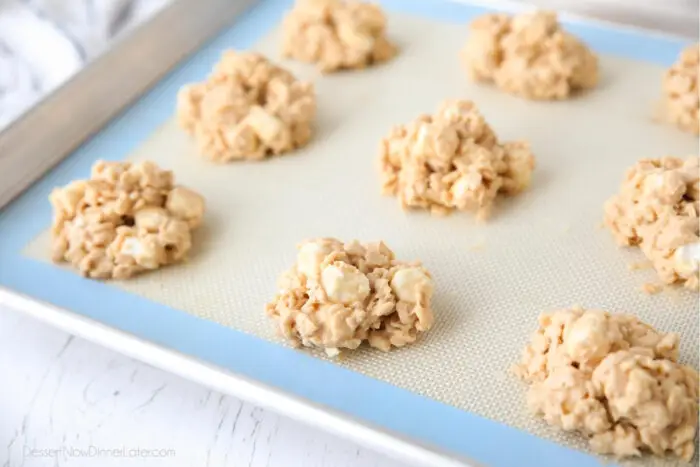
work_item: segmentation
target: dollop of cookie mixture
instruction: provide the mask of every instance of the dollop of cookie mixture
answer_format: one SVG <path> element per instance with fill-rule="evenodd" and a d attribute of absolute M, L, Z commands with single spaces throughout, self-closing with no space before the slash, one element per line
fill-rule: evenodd
<path fill-rule="evenodd" d="M 604 204 L 604 221 L 620 246 L 638 246 L 654 267 L 660 280 L 666 284 L 680 284 L 691 290 L 698 290 L 699 281 L 698 272 L 700 241 L 700 158 L 695 156 L 684 159 L 676 157 L 666 157 L 658 159 L 644 159 L 628 170 L 618 193 Z"/>
<path fill-rule="evenodd" d="M 316 112 L 316 101 L 313 84 L 296 80 L 292 73 L 272 63 L 262 55 L 251 52 L 239 52 L 231 50 L 225 52 L 209 77 L 204 82 L 186 85 L 178 92 L 177 115 L 180 126 L 196 140 L 201 154 L 213 162 L 226 162 L 242 159 L 259 160 L 271 155 L 283 154 L 306 145 L 312 137 L 312 126 Z"/>
<path fill-rule="evenodd" d="M 433 292 L 433 280 L 428 271 L 417 262 L 409 263 L 396 260 L 393 252 L 383 242 L 364 244 L 354 241 L 345 243 L 333 238 L 321 238 L 307 241 L 298 246 L 297 263 L 280 277 L 278 294 L 266 307 L 266 313 L 277 322 L 278 332 L 296 346 L 316 347 L 324 349 L 329 356 L 337 356 L 342 349 L 356 349 L 365 340 L 370 346 L 385 351 L 415 342 L 419 334 L 429 330 L 433 323 L 433 314 L 430 303 Z"/>
<path fill-rule="evenodd" d="M 499 143 L 494 132 L 471 101 L 449 100 L 442 103 L 434 115 L 423 115 L 408 124 L 395 127 L 388 136 L 382 140 L 380 152 L 380 173 L 383 193 L 396 196 L 403 209 L 426 209 L 435 214 L 446 214 L 455 210 L 475 212 L 480 219 L 488 218 L 497 195 L 514 195 L 525 189 L 529 184 L 536 160 L 526 142 Z"/>
<path fill-rule="evenodd" d="M 192 243 L 191 231 L 200 225 L 205 211 L 205 202 L 202 196 L 187 188 L 175 185 L 172 172 L 161 169 L 151 162 L 98 162 L 93 165 L 91 179 L 75 181 L 52 192 L 49 198 L 55 212 L 52 227 L 52 255 L 55 262 L 68 262 L 85 276 L 103 279 L 124 279 L 144 271 L 152 270 L 183 260 L 191 249 Z"/>
<path fill-rule="evenodd" d="M 576 431 L 589 438 L 591 450 L 620 457 L 640 456 L 647 452 L 662 456 L 672 454 L 686 461 L 691 461 L 695 450 L 695 439 L 698 423 L 698 372 L 692 368 L 677 362 L 679 339 L 677 334 L 660 332 L 633 316 L 579 308 L 573 308 L 544 313 L 539 318 L 539 326 L 524 350 L 516 372 L 528 385 L 527 403 L 530 409 L 548 423 L 567 431 Z"/>
<path fill-rule="evenodd" d="M 502 90 L 521 97 L 534 100 L 566 99 L 577 91 L 595 87 L 598 81 L 598 61 L 596 56 L 579 40 L 564 30 L 559 24 L 555 12 L 537 11 L 511 17 L 505 14 L 488 14 L 477 18 L 470 24 L 468 40 L 462 51 L 462 59 L 468 74 L 475 81 L 492 82 Z"/>
<path fill-rule="evenodd" d="M 380 7 L 374 4 L 351 0 L 297 0 L 295 6 L 283 20 L 283 55 L 303 62 L 316 64 L 322 72 L 332 72 L 344 69 L 360 69 L 375 64 L 387 61 L 396 55 L 397 49 L 386 37 L 387 20 Z"/>
<path fill-rule="evenodd" d="M 699 73 L 700 63 L 700 44 L 694 44 L 684 49 L 677 61 L 666 73 L 663 80 L 663 91 L 665 103 L 665 117 L 671 122 L 683 130 L 696 134 L 700 133 L 700 77 Z"/>

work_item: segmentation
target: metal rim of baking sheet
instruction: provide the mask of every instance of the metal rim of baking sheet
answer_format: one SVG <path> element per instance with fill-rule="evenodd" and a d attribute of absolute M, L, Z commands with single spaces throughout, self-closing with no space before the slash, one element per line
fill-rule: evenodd
<path fill-rule="evenodd" d="M 201 0 L 197 2 L 178 0 L 127 36 L 118 39 L 114 47 L 91 63 L 0 133 L 0 209 L 9 203 L 96 133 L 153 86 L 183 59 L 196 51 L 257 1 L 253 0 Z M 431 447 L 337 412 L 184 354 L 63 309 L 0 287 L 0 303 L 70 333 L 180 376 L 347 438 L 410 464 L 445 467 L 478 465 L 472 461 L 454 457 Z M 569 22 L 595 24 L 673 39 L 687 39 L 669 34 L 570 13 L 561 12 L 561 17 Z M 504 1 L 467 1 L 460 2 L 508 11 L 521 11 L 534 5 Z"/>

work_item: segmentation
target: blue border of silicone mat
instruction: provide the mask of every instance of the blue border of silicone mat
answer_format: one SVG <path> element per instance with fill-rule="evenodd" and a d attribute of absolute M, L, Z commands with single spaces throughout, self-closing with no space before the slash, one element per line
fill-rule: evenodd
<path fill-rule="evenodd" d="M 597 458 L 373 379 L 310 356 L 152 302 L 97 281 L 88 280 L 45 263 L 24 257 L 19 253 L 27 243 L 50 225 L 51 211 L 47 197 L 53 187 L 87 175 L 94 159 L 119 160 L 126 156 L 173 114 L 176 92 L 185 83 L 203 79 L 225 48 L 247 49 L 281 20 L 283 14 L 292 4 L 292 0 L 264 0 L 251 9 L 232 26 L 173 71 L 141 99 L 14 202 L 0 213 L 0 285 L 86 316 L 113 327 L 228 369 L 250 378 L 443 449 L 491 466 L 549 466 L 592 467 L 601 465 Z M 668 65 L 674 61 L 685 44 L 678 40 L 599 25 L 572 23 L 566 27 L 582 38 L 596 51 Z M 491 12 L 488 8 L 433 0 L 385 0 L 380 2 L 389 10 L 465 25 L 475 15 Z"/>

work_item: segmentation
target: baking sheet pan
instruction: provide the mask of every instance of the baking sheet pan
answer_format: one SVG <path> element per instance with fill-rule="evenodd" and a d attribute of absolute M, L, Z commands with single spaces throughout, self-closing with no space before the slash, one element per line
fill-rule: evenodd
<path fill-rule="evenodd" d="M 427 19 L 401 12 L 420 2 L 387 2 L 391 34 L 402 48 L 401 56 L 389 64 L 360 73 L 349 73 L 321 78 L 311 67 L 282 61 L 299 76 L 316 81 L 319 105 L 318 134 L 311 145 L 297 153 L 267 162 L 213 166 L 196 156 L 193 145 L 172 121 L 172 93 L 182 83 L 203 78 L 223 48 L 234 46 L 242 39 L 238 25 L 201 52 L 163 85 L 160 95 L 140 101 L 122 130 L 139 136 L 101 153 L 113 140 L 96 138 L 93 147 L 85 147 L 1 215 L 0 233 L 15 227 L 12 238 L 0 244 L 41 270 L 59 290 L 41 293 L 52 303 L 75 300 L 63 295 L 88 294 L 113 303 L 100 316 L 108 322 L 126 307 L 137 307 L 138 328 L 177 326 L 176 309 L 196 318 L 196 323 L 218 323 L 217 334 L 249 344 L 249 351 L 273 348 L 296 364 L 301 352 L 283 348 L 261 308 L 274 294 L 276 276 L 293 262 L 295 243 L 306 237 L 330 235 L 345 239 L 384 240 L 404 259 L 421 259 L 436 277 L 436 327 L 414 346 L 387 354 L 364 349 L 339 362 L 316 366 L 324 357 L 315 353 L 296 387 L 285 386 L 284 371 L 273 365 L 268 376 L 258 368 L 250 371 L 254 379 L 270 379 L 284 391 L 300 392 L 316 401 L 329 401 L 317 393 L 333 388 L 321 375 L 346 369 L 338 384 L 350 394 L 379 379 L 382 396 L 398 401 L 397 393 L 421 396 L 398 405 L 395 413 L 372 413 L 373 421 L 490 465 L 508 465 L 508 457 L 496 446 L 475 446 L 468 436 L 511 427 L 537 435 L 535 439 L 508 428 L 504 431 L 507 442 L 523 447 L 517 458 L 540 446 L 532 440 L 545 438 L 578 450 L 586 447 L 574 436 L 565 436 L 533 419 L 524 409 L 524 388 L 507 373 L 543 310 L 576 304 L 630 312 L 665 330 L 683 330 L 682 359 L 697 368 L 698 330 L 697 295 L 688 292 L 649 297 L 638 291 L 651 272 L 630 273 L 627 263 L 640 260 L 638 253 L 619 251 L 606 231 L 598 229 L 603 201 L 617 189 L 625 168 L 641 157 L 696 154 L 697 139 L 652 121 L 662 71 L 676 56 L 680 43 L 635 35 L 635 41 L 650 40 L 655 47 L 625 49 L 618 38 L 579 25 L 574 28 L 602 54 L 603 80 L 599 88 L 575 100 L 557 103 L 530 103 L 466 81 L 456 56 L 466 36 L 465 18 L 483 10 L 445 3 L 444 17 Z M 122 283 L 98 284 L 46 263 L 48 210 L 44 196 L 49 187 L 86 174 L 95 158 L 120 159 L 149 159 L 175 170 L 179 182 L 203 192 L 210 206 L 205 226 L 197 235 L 197 245 L 190 262 Z M 473 98 L 502 140 L 528 139 L 539 161 L 531 191 L 500 205 L 493 220 L 481 226 L 464 214 L 443 219 L 401 212 L 394 199 L 380 197 L 376 163 L 378 141 L 392 126 L 433 110 L 445 98 Z M 265 26 L 266 34 L 250 37 L 252 47 L 278 59 L 276 20 L 289 2 L 266 1 L 239 24 Z M 439 412 L 439 408 L 486 418 L 457 420 L 422 436 L 410 433 L 412 424 L 429 422 L 420 410 Z M 565 460 L 570 465 L 587 465 L 597 459 L 545 443 L 544 466 Z M 344 404 L 350 413 L 361 418 L 361 398 Z M 5 269 L 0 283 L 20 281 Z M 460 24 L 444 23 L 460 10 Z M 173 344 L 173 335 L 162 331 L 161 340 Z M 257 365 L 273 362 L 263 351 Z M 120 322 L 118 327 L 129 329 L 133 323 Z M 261 347 L 260 337 L 274 347 Z M 236 330 L 255 338 L 246 341 Z M 237 370 L 238 359 L 227 366 Z"/>

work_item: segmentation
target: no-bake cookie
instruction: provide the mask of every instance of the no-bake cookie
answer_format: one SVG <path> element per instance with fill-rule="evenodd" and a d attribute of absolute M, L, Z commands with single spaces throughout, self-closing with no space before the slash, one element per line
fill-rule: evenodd
<path fill-rule="evenodd" d="M 308 63 L 315 63 L 322 72 L 331 72 L 343 69 L 358 69 L 389 60 L 396 54 L 396 48 L 386 37 L 386 18 L 380 7 L 374 4 L 357 1 L 329 0 L 297 0 L 295 6 L 283 20 L 283 43 L 282 50 L 284 56 Z"/>
<path fill-rule="evenodd" d="M 279 292 L 266 307 L 267 314 L 276 320 L 279 333 L 294 345 L 323 348 L 331 356 L 337 355 L 341 349 L 356 349 L 365 340 L 372 347 L 387 351 L 394 347 L 402 347 L 415 341 L 420 333 L 429 330 L 434 322 L 430 303 L 433 292 L 433 282 L 430 273 L 418 263 L 409 263 L 396 260 L 394 254 L 383 242 L 364 244 L 354 241 L 347 243 L 331 238 L 320 238 L 299 244 L 296 264 L 279 278 Z"/>
<path fill-rule="evenodd" d="M 669 284 L 677 283 L 693 290 L 698 290 L 698 246 L 700 242 L 700 177 L 699 158 L 694 156 L 684 160 L 676 157 L 666 157 L 659 159 L 644 159 L 628 170 L 619 192 L 604 204 L 604 222 L 621 246 L 638 246 L 651 262 L 662 282 Z"/>
<path fill-rule="evenodd" d="M 522 361 L 516 368 L 517 374 L 529 384 L 527 399 L 529 408 L 548 423 L 567 431 L 576 431 L 589 438 L 591 447 L 595 452 L 623 457 L 639 456 L 646 452 L 661 456 L 672 454 L 688 461 L 693 457 L 698 420 L 698 372 L 677 362 L 679 339 L 677 334 L 660 332 L 630 315 L 608 313 L 603 311 L 573 308 L 541 314 L 539 326 L 522 354 Z"/>
<path fill-rule="evenodd" d="M 239 159 L 262 159 L 270 155 L 282 154 L 303 146 L 311 139 L 313 122 L 316 112 L 316 101 L 313 85 L 296 79 L 290 72 L 272 63 L 262 55 L 250 52 L 239 52 L 230 50 L 224 53 L 211 74 L 204 82 L 186 85 L 178 92 L 177 113 L 179 123 L 186 132 L 195 138 L 201 153 L 205 158 L 217 162 L 226 162 Z"/>
<path fill-rule="evenodd" d="M 566 99 L 576 91 L 594 87 L 598 81 L 598 59 L 580 40 L 563 30 L 558 23 L 556 13 L 540 11 L 513 16 L 502 14 L 487 14 L 476 19 L 470 24 L 468 40 L 462 51 L 462 59 L 469 76 L 476 81 L 493 82 L 504 91 L 527 99 L 542 100 Z"/>
<path fill-rule="evenodd" d="M 205 202 L 202 196 L 187 188 L 175 185 L 173 174 L 149 162 L 132 163 L 100 161 L 94 164 L 90 179 L 75 181 L 52 192 L 50 198 L 54 211 L 52 230 L 52 255 L 55 262 L 68 262 L 85 276 L 103 279 L 111 278 L 124 279 L 146 270 L 153 270 L 184 259 L 192 246 L 191 230 L 200 225 L 205 209 Z"/>
<path fill-rule="evenodd" d="M 665 118 L 685 131 L 697 134 L 700 133 L 700 79 L 699 75 L 700 59 L 700 44 L 694 44 L 686 48 L 680 55 L 677 61 L 666 73 L 663 80 L 664 108 Z"/>
<path fill-rule="evenodd" d="M 445 214 L 454 210 L 475 212 L 480 219 L 487 218 L 498 194 L 513 195 L 519 193 L 529 185 L 535 161 L 528 144 L 524 142 L 499 143 L 493 131 L 471 101 L 449 100 L 442 103 L 434 115 L 422 115 L 411 123 L 393 128 L 390 134 L 382 140 L 380 152 L 380 171 L 383 193 L 396 196 L 403 209 L 426 209 L 438 214 Z"/>

